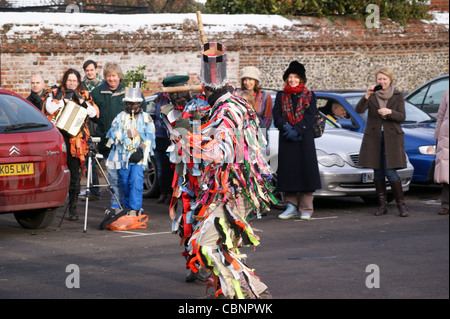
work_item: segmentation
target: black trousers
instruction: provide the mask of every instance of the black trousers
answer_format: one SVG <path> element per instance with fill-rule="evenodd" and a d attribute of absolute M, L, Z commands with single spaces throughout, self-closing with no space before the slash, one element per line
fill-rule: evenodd
<path fill-rule="evenodd" d="M 78 195 L 80 191 L 81 185 L 80 187 L 81 176 L 80 159 L 72 156 L 70 152 L 70 147 L 69 136 L 63 134 L 67 149 L 67 165 L 70 171 L 69 197 L 69 211 L 75 210 L 77 203 L 78 199 Z"/>

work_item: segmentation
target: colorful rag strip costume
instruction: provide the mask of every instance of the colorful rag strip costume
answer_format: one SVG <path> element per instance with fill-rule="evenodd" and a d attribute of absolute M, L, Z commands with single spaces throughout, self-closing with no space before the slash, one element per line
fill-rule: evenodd
<path fill-rule="evenodd" d="M 107 147 L 112 147 L 108 158 L 106 161 L 106 166 L 111 169 L 118 169 L 119 181 L 121 187 L 123 198 L 119 198 L 125 209 L 130 209 L 138 211 L 142 211 L 142 196 L 144 177 L 144 169 L 147 165 L 149 158 L 153 153 L 155 146 L 155 129 L 153 121 L 148 113 L 143 112 L 141 107 L 137 115 L 134 119 L 127 109 L 118 114 L 114 119 L 111 126 L 106 136 L 108 139 Z M 130 157 L 138 150 L 140 145 L 146 145 L 143 149 L 143 158 L 137 163 L 130 163 Z M 138 131 L 138 135 L 131 139 L 126 132 L 130 129 L 134 129 Z"/>
<path fill-rule="evenodd" d="M 197 221 L 188 245 L 189 256 L 187 266 L 195 272 L 204 268 L 213 272 L 211 283 L 216 290 L 216 294 L 221 293 L 228 298 L 259 298 L 260 294 L 267 288 L 242 261 L 246 256 L 239 253 L 239 246 L 255 246 L 259 244 L 259 239 L 246 220 L 247 215 L 253 210 L 269 209 L 271 203 L 276 201 L 271 193 L 273 189 L 270 183 L 272 173 L 262 153 L 267 143 L 256 121 L 257 117 L 251 106 L 243 99 L 224 92 L 215 102 L 209 111 L 209 116 L 201 118 L 188 110 L 205 110 L 204 105 L 195 99 L 186 105 L 185 112 L 178 111 L 178 117 L 168 112 L 162 117 L 173 137 L 178 134 L 181 138 L 174 143 L 171 154 L 172 160 L 178 159 L 177 165 L 178 187 L 191 187 L 195 198 L 192 202 L 193 219 Z M 179 120 L 174 123 L 170 118 Z M 186 125 L 187 118 L 190 125 Z M 192 105 L 197 102 L 197 107 Z"/>

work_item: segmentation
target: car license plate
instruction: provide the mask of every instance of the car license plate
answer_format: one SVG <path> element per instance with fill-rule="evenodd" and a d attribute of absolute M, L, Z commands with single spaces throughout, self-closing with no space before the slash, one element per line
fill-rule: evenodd
<path fill-rule="evenodd" d="M 373 173 L 363 173 L 362 178 L 362 182 L 365 183 L 369 183 L 373 182 Z"/>
<path fill-rule="evenodd" d="M 18 163 L 14 164 L 1 164 L 0 167 L 0 176 L 11 176 L 26 175 L 30 175 L 34 174 L 34 167 L 33 163 Z"/>

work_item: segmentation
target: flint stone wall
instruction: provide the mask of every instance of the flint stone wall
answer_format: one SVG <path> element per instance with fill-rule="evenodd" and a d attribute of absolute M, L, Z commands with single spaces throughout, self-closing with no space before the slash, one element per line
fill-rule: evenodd
<path fill-rule="evenodd" d="M 239 27 L 217 28 L 220 23 L 220 16 L 216 15 L 208 20 L 208 15 L 203 15 L 203 22 L 208 41 L 220 41 L 227 46 L 227 72 L 231 84 L 239 86 L 239 70 L 250 65 L 258 67 L 262 71 L 261 87 L 279 89 L 283 87 L 282 76 L 291 60 L 299 60 L 306 68 L 309 88 L 313 90 L 336 89 L 364 89 L 375 81 L 373 73 L 378 67 L 387 66 L 394 70 L 396 87 L 405 92 L 440 74 L 448 73 L 449 63 L 449 40 L 448 25 L 416 21 L 403 26 L 389 21 L 381 21 L 380 28 L 367 28 L 365 22 L 339 18 L 333 20 L 308 17 L 298 18 L 280 26 L 263 27 L 245 24 L 245 15 Z M 30 76 L 40 72 L 48 85 L 58 84 L 64 71 L 70 67 L 76 68 L 83 74 L 82 63 L 89 58 L 97 61 L 100 67 L 109 61 L 118 62 L 125 71 L 142 65 L 146 66 L 146 75 L 151 87 L 144 94 L 148 95 L 160 89 L 162 79 L 169 75 L 186 74 L 191 77 L 190 84 L 198 84 L 200 71 L 200 41 L 195 14 L 191 19 L 186 19 L 181 23 L 167 23 L 150 26 L 146 25 L 130 30 L 125 28 L 111 32 L 106 27 L 83 24 L 74 27 L 69 24 L 50 24 L 4 23 L 0 20 L 1 54 L 1 85 L 26 96 L 30 91 Z"/>

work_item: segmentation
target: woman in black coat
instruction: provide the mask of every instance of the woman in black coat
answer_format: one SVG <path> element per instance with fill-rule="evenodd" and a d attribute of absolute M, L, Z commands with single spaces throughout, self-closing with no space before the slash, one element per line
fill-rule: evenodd
<path fill-rule="evenodd" d="M 284 90 L 277 93 L 273 113 L 274 125 L 279 129 L 279 145 L 277 179 L 277 191 L 284 192 L 287 203 L 287 209 L 277 217 L 283 219 L 296 218 L 299 211 L 301 219 L 309 219 L 313 212 L 313 192 L 321 187 L 320 178 L 315 147 L 313 130 L 312 128 L 316 111 L 316 98 L 314 93 L 305 87 L 306 79 L 304 66 L 296 61 L 292 61 L 282 77 L 286 84 Z"/>

